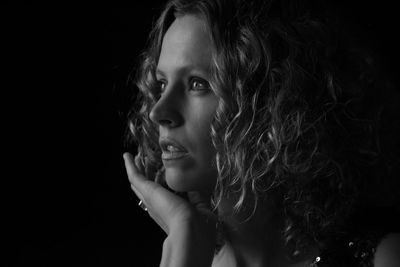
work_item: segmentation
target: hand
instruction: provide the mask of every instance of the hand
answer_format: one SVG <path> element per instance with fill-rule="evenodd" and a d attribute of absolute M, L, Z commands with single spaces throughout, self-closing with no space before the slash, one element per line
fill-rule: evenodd
<path fill-rule="evenodd" d="M 180 197 L 158 184 L 146 178 L 140 171 L 140 163 L 137 155 L 134 160 L 131 154 L 125 153 L 124 155 L 125 165 L 131 186 L 137 197 L 143 201 L 147 208 L 149 214 L 153 219 L 165 232 L 168 236 L 164 242 L 161 266 L 169 267 L 192 266 L 207 267 L 211 266 L 214 253 L 216 230 L 216 217 L 211 211 L 209 206 L 209 194 L 202 192 L 188 192 L 189 201 Z"/>

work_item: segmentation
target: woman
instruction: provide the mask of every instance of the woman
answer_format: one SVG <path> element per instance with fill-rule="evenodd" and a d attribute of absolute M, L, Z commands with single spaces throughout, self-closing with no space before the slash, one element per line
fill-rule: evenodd
<path fill-rule="evenodd" d="M 348 245 L 349 220 L 360 205 L 365 185 L 375 180 L 379 171 L 374 136 L 373 122 L 364 111 L 363 100 L 371 75 L 360 57 L 342 48 L 327 16 L 314 2 L 306 5 L 304 1 L 172 0 L 166 5 L 151 34 L 149 46 L 143 57 L 137 80 L 140 95 L 129 117 L 130 139 L 139 146 L 136 158 L 128 153 L 123 154 L 132 189 L 140 200 L 140 204 L 166 233 L 160 266 L 353 266 L 351 261 L 379 266 L 381 258 L 388 259 L 394 264 L 400 262 L 394 251 L 399 243 L 399 235 L 390 231 L 376 252 L 358 259 L 350 258 L 343 247 Z"/>

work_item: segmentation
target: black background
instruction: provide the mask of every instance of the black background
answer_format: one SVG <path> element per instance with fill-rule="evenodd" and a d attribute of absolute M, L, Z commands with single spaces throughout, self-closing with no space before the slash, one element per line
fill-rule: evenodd
<path fill-rule="evenodd" d="M 154 17 L 159 13 L 161 1 L 137 1 L 129 7 L 119 8 L 95 5 L 32 4 L 6 5 L 0 10 L 1 27 L 3 79 L 1 93 L 3 128 L 3 172 L 2 176 L 4 237 L 8 266 L 159 266 L 164 233 L 137 205 L 137 199 L 131 191 L 122 160 L 123 146 L 124 115 L 130 103 L 129 99 L 134 92 L 126 85 L 126 81 L 144 45 Z M 398 27 L 395 1 L 386 0 L 373 3 L 354 1 L 350 4 L 335 4 L 341 15 L 355 25 L 367 46 L 371 47 L 379 57 L 382 66 L 397 85 L 399 54 Z"/>

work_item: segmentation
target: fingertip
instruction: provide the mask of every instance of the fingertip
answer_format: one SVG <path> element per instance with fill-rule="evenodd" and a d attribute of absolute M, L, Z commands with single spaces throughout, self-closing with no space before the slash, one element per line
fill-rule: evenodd
<path fill-rule="evenodd" d="M 131 153 L 127 152 L 124 152 L 123 155 L 124 160 L 132 159 L 132 157 Z"/>
<path fill-rule="evenodd" d="M 134 162 L 139 166 L 140 160 L 139 155 L 136 155 L 134 158 Z"/>
<path fill-rule="evenodd" d="M 126 151 L 123 155 L 124 160 L 127 171 L 129 177 L 129 174 L 132 174 L 137 172 L 137 168 L 134 161 L 131 153 L 127 152 Z"/>

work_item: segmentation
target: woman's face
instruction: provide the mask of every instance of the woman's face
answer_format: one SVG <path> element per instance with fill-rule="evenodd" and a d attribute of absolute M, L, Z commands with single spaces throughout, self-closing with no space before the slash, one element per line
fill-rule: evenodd
<path fill-rule="evenodd" d="M 178 192 L 212 190 L 218 173 L 214 163 L 215 150 L 212 145 L 210 134 L 210 126 L 218 104 L 218 99 L 212 90 L 209 83 L 210 77 L 211 55 L 211 40 L 207 33 L 206 27 L 202 20 L 192 15 L 186 15 L 177 18 L 168 29 L 164 37 L 156 73 L 162 94 L 160 98 L 153 108 L 150 114 L 150 119 L 158 124 L 161 147 L 163 151 L 162 158 L 165 169 L 166 181 L 169 187 Z"/>

